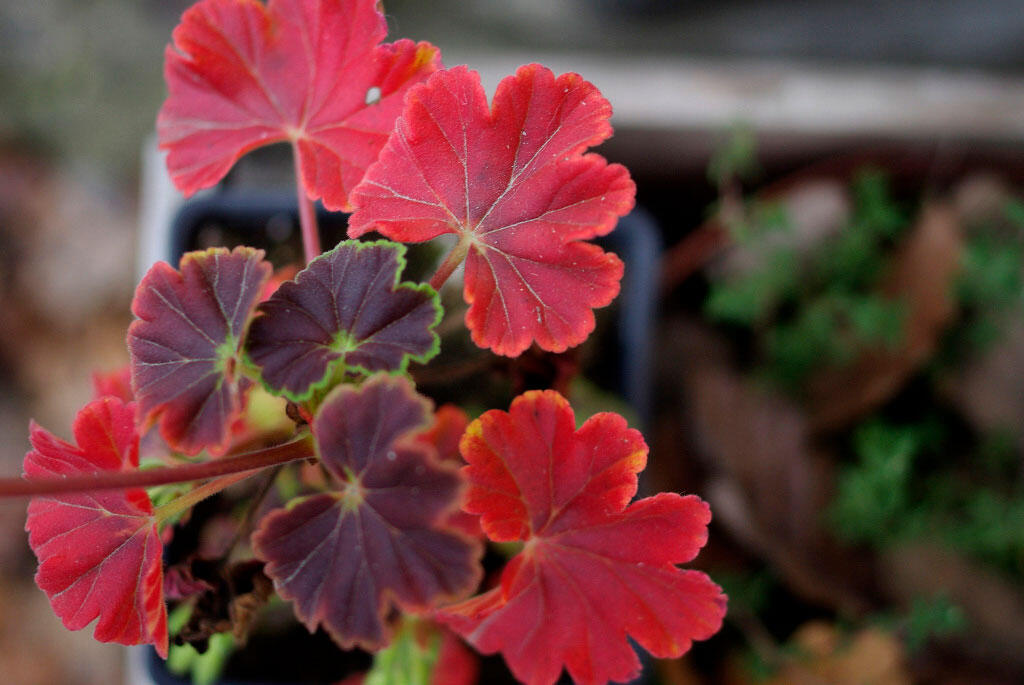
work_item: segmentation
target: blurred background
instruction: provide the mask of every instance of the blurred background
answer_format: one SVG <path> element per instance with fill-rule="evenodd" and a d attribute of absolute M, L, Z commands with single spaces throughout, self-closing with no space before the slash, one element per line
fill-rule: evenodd
<path fill-rule="evenodd" d="M 573 386 L 585 402 L 628 401 L 652 448 L 645 489 L 697 493 L 713 505 L 711 543 L 698 562 L 732 597 L 725 630 L 680 661 L 653 664 L 650 683 L 1002 684 L 1024 682 L 1024 4 L 1021 0 L 894 0 L 871 2 L 696 0 L 385 0 L 392 35 L 434 42 L 449 66 L 464 63 L 480 70 L 489 89 L 523 62 L 540 61 L 557 71 L 579 71 L 614 104 L 616 135 L 598 151 L 630 168 L 638 184 L 639 223 L 640 261 L 655 260 L 642 296 L 602 315 L 602 330 L 571 358 L 590 380 Z M 162 50 L 187 3 L 183 0 L 3 0 L 0 4 L 0 416 L 0 471 L 19 474 L 30 418 L 67 437 L 74 412 L 91 396 L 91 372 L 122 366 L 142 213 L 163 190 L 144 183 L 143 160 L 163 96 Z M 0 502 L 0 669 L 7 683 L 112 683 L 121 679 L 121 650 L 64 631 L 31 581 L 35 563 L 24 540 L 24 502 Z M 279 176 L 255 174 L 246 182 L 276 184 Z M 149 214 L 150 230 L 169 217 Z"/>

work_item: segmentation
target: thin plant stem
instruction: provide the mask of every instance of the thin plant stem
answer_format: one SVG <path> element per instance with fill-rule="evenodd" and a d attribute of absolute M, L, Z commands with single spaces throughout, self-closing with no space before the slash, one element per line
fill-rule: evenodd
<path fill-rule="evenodd" d="M 297 146 L 293 144 L 293 163 L 295 175 L 296 190 L 304 252 L 305 262 L 308 263 L 321 254 L 321 248 L 315 208 L 313 203 L 306 194 L 302 178 L 299 152 Z"/>
<path fill-rule="evenodd" d="M 155 509 L 153 515 L 157 522 L 162 522 L 190 508 L 206 498 L 215 494 L 238 482 L 258 473 L 260 468 L 248 471 L 231 474 L 212 480 Z"/>
<path fill-rule="evenodd" d="M 466 233 L 461 236 L 459 240 L 445 258 L 429 281 L 429 285 L 436 291 L 440 289 L 467 255 L 471 242 L 470 234 Z"/>
<path fill-rule="evenodd" d="M 0 478 L 0 497 L 24 497 L 144 487 L 204 480 L 225 475 L 257 470 L 293 461 L 315 457 L 315 451 L 311 438 L 308 434 L 289 442 L 272 447 L 207 462 L 155 468 L 141 471 L 109 472 L 79 475 L 60 478 L 39 478 L 27 480 L 16 478 Z"/>

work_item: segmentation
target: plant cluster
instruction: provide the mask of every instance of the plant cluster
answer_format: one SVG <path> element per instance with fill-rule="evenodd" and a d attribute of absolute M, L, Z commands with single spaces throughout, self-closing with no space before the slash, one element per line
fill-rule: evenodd
<path fill-rule="evenodd" d="M 798 389 L 810 374 L 827 366 L 848 364 L 862 353 L 878 346 L 896 347 L 902 340 L 905 314 L 900 300 L 884 297 L 876 288 L 891 258 L 892 246 L 905 232 L 910 222 L 890 193 L 886 176 L 877 170 L 863 169 L 851 183 L 853 206 L 849 221 L 832 239 L 808 256 L 802 256 L 799 247 L 784 241 L 763 251 L 761 265 L 747 272 L 713 281 L 705 309 L 710 318 L 741 327 L 766 329 L 766 375 L 790 389 Z M 738 244 L 753 245 L 793 231 L 791 221 L 782 208 L 769 202 L 752 202 L 745 221 L 729 228 Z"/>
<path fill-rule="evenodd" d="M 752 142 L 737 135 L 718 155 L 708 173 L 721 189 L 716 218 L 741 258 L 708 270 L 708 293 L 702 304 L 705 316 L 735 335 L 746 368 L 802 403 L 800 424 L 810 448 L 834 456 L 835 472 L 828 475 L 821 520 L 850 555 L 870 554 L 884 568 L 918 552 L 961 563 L 961 571 L 1012 587 L 1024 577 L 1024 506 L 1016 423 L 978 413 L 977 404 L 997 405 L 993 394 L 968 402 L 965 378 L 980 365 L 990 374 L 1007 372 L 1006 360 L 995 372 L 985 365 L 1011 345 L 995 347 L 1024 308 L 1024 278 L 1021 271 L 1024 207 L 1008 183 L 978 201 L 972 193 L 983 173 L 969 173 L 948 192 L 930 188 L 918 198 L 893 191 L 888 173 L 864 165 L 839 184 L 833 168 L 777 184 L 757 196 L 744 198 L 736 180 L 754 167 Z M 950 582 L 950 592 L 927 595 L 921 587 L 904 587 L 905 606 L 873 615 L 914 654 L 930 642 L 961 633 L 984 613 Z M 721 578 L 731 598 L 730 615 L 740 624 L 774 614 L 768 600 L 787 595 L 760 576 Z M 780 642 L 763 644 L 756 630 L 745 634 L 758 673 L 779 671 L 797 644 L 784 626 L 771 625 Z M 840 231 L 792 199 L 804 190 L 820 199 L 837 190 L 844 196 Z M 850 620 L 839 607 L 840 622 Z"/>
<path fill-rule="evenodd" d="M 477 73 L 465 67 L 443 68 L 437 47 L 405 40 L 381 44 L 387 27 L 375 0 L 201 0 L 185 13 L 164 56 L 169 94 L 156 125 L 172 179 L 186 195 L 218 183 L 242 154 L 279 141 L 293 149 L 306 266 L 288 281 L 276 276 L 260 250 L 216 248 L 185 254 L 177 268 L 157 262 L 137 286 L 129 335 L 130 369 L 97 379 L 97 396 L 77 414 L 70 443 L 33 424 L 23 481 L 3 484 L 7 494 L 32 495 L 26 528 L 40 564 L 36 580 L 69 630 L 96 621 L 96 640 L 149 645 L 168 656 L 168 602 L 174 605 L 179 640 L 200 644 L 229 629 L 242 634 L 251 615 L 273 590 L 311 631 L 323 627 L 340 646 L 377 652 L 394 643 L 373 674 L 433 667 L 419 647 L 452 630 L 483 654 L 501 652 L 515 677 L 532 684 L 554 683 L 564 668 L 580 684 L 628 680 L 641 670 L 630 639 L 658 657 L 677 657 L 721 628 L 727 598 L 705 574 L 677 567 L 693 559 L 706 541 L 710 510 L 698 497 L 665 493 L 632 502 L 648 451 L 642 436 L 615 413 L 598 413 L 578 427 L 570 403 L 555 391 L 530 391 L 472 421 L 457 407 L 435 407 L 412 383 L 408 365 L 426 363 L 439 352 L 438 325 L 444 314 L 437 292 L 461 264 L 464 269 L 465 322 L 476 345 L 511 358 L 535 345 L 555 353 L 584 342 L 594 327 L 593 311 L 616 298 L 623 262 L 586 240 L 606 234 L 633 207 L 635 187 L 626 169 L 586 150 L 611 136 L 610 105 L 595 87 L 574 73 L 557 76 L 540 64 L 525 65 L 502 81 L 489 104 Z M 295 496 L 254 517 L 250 561 L 193 560 L 166 570 L 161 556 L 195 503 L 261 472 L 269 485 L 285 464 L 305 462 Z M 404 245 L 446 236 L 451 248 L 427 284 L 403 281 Z M 348 239 L 322 254 L 312 204 L 316 199 L 329 209 L 350 212 Z M 497 577 L 481 588 L 484 541 L 513 544 L 516 551 Z M 286 436 L 256 418 L 267 394 L 280 398 Z M 357 241 L 371 231 L 387 239 Z"/>
<path fill-rule="evenodd" d="M 910 541 L 931 541 L 978 559 L 1016 579 L 1024 577 L 1024 495 L 1015 476 L 1018 465 L 1012 442 L 997 434 L 978 444 L 970 455 L 973 467 L 969 480 L 957 460 L 943 453 L 942 445 L 950 440 L 949 431 L 931 417 L 917 422 L 896 423 L 877 420 L 864 424 L 853 435 L 855 462 L 845 467 L 839 476 L 837 494 L 829 513 L 834 529 L 844 540 L 884 548 Z"/>
<path fill-rule="evenodd" d="M 794 244 L 783 244 L 766 252 L 764 260 L 749 272 L 713 280 L 704 309 L 716 321 L 758 330 L 766 341 L 762 372 L 791 392 L 800 393 L 813 374 L 827 367 L 847 367 L 877 348 L 896 349 L 906 341 L 906 294 L 884 294 L 878 283 L 892 266 L 895 242 L 906 235 L 911 221 L 892 195 L 885 174 L 870 168 L 861 170 L 851 181 L 852 213 L 843 231 L 804 256 Z M 845 541 L 883 547 L 899 541 L 930 539 L 975 557 L 1019 577 L 1022 572 L 1024 505 L 1017 483 L 1013 445 L 998 433 L 981 437 L 971 451 L 970 489 L 964 489 L 963 465 L 945 449 L 959 437 L 947 425 L 933 399 L 916 400 L 914 415 L 889 418 L 882 412 L 853 427 L 849 441 L 852 461 L 838 476 L 836 497 L 829 514 L 834 529 Z M 979 352 L 998 339 L 1004 314 L 1024 304 L 1024 282 L 1020 272 L 1022 219 L 1018 202 L 1010 201 L 991 226 L 970 226 L 959 256 L 959 269 L 950 287 L 960 312 L 935 354 L 934 367 L 951 366 L 964 355 Z M 744 214 L 747 221 L 731 229 L 734 240 L 741 245 L 793 230 L 782 207 L 754 200 Z"/>

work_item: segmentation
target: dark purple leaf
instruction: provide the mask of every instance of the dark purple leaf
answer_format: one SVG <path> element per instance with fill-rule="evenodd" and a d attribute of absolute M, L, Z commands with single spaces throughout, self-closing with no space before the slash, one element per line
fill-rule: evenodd
<path fill-rule="evenodd" d="M 346 385 L 334 390 L 318 411 L 312 426 L 322 463 L 338 482 L 338 491 L 315 495 L 288 509 L 275 511 L 264 518 L 252 541 L 258 556 L 267 561 L 266 572 L 274 580 L 281 596 L 294 601 L 296 613 L 311 631 L 321 624 L 341 646 L 379 649 L 391 636 L 385 618 L 393 605 L 407 612 L 421 611 L 471 590 L 480 579 L 479 544 L 443 528 L 443 520 L 459 504 L 461 480 L 456 466 L 437 461 L 430 447 L 415 439 L 430 420 L 430 402 L 415 393 L 408 380 L 379 374 L 357 389 Z"/>
<path fill-rule="evenodd" d="M 271 269 L 260 250 L 240 247 L 230 251 L 220 247 L 184 255 L 177 271 L 162 261 L 153 266 L 137 288 L 132 309 L 138 319 L 129 328 L 128 345 L 131 356 L 132 380 L 142 422 L 158 419 L 162 437 L 173 447 L 192 455 L 205 448 L 215 452 L 224 450 L 230 437 L 229 426 L 241 411 L 240 380 L 237 370 L 241 341 Z"/>
<path fill-rule="evenodd" d="M 441 308 L 435 292 L 429 285 L 398 282 L 404 264 L 405 246 L 383 241 L 368 243 L 346 241 L 313 261 L 291 282 L 284 283 L 272 297 L 260 306 L 261 315 L 253 322 L 247 346 L 250 359 L 261 368 L 262 377 L 271 390 L 281 393 L 294 401 L 304 401 L 315 390 L 327 384 L 336 371 L 342 368 L 367 372 L 404 370 L 410 359 L 423 363 L 434 356 L 439 348 L 439 340 L 433 329 L 440 320 Z"/>

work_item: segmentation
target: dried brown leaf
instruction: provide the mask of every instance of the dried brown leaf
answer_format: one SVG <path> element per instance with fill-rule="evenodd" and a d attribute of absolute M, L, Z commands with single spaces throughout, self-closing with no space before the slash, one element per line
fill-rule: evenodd
<path fill-rule="evenodd" d="M 194 606 L 188 621 L 176 637 L 176 642 L 192 644 L 203 652 L 209 638 L 216 633 L 231 632 L 239 644 L 244 644 L 253 620 L 273 593 L 273 584 L 263 571 L 264 563 L 255 559 L 226 564 L 221 560 L 209 560 L 195 557 L 168 570 L 167 576 L 179 591 L 193 590 Z"/>
<path fill-rule="evenodd" d="M 663 391 L 681 393 L 678 402 L 689 411 L 684 422 L 674 415 L 666 420 L 692 425 L 697 449 L 708 461 L 713 474 L 705 488 L 718 523 L 725 526 L 737 541 L 749 550 L 768 560 L 795 593 L 812 602 L 857 615 L 867 608 L 861 589 L 870 570 L 870 560 L 839 547 L 823 526 L 824 511 L 831 499 L 833 468 L 831 456 L 813 444 L 804 412 L 785 397 L 760 388 L 734 371 L 722 351 L 727 348 L 723 341 L 697 323 L 684 322 L 660 338 L 668 351 L 659 356 L 672 366 L 663 368 L 660 376 L 673 381 Z M 679 484 L 661 483 L 660 487 L 675 488 Z"/>
<path fill-rule="evenodd" d="M 955 650 L 987 663 L 993 668 L 1014 669 L 1018 678 L 1024 676 L 1024 594 L 1021 588 L 990 570 L 951 551 L 925 545 L 894 547 L 879 557 L 879 575 L 882 580 L 884 592 L 895 602 L 908 606 L 915 598 L 944 595 L 964 612 L 969 630 L 961 636 L 948 639 Z"/>
<path fill-rule="evenodd" d="M 806 623 L 794 633 L 789 643 L 793 648 L 791 654 L 787 653 L 775 676 L 766 681 L 744 677 L 740 669 L 736 669 L 731 682 L 735 684 L 759 682 L 763 685 L 910 685 L 913 681 L 908 671 L 900 642 L 891 634 L 875 628 L 865 628 L 851 635 L 844 635 L 832 624 L 819 621 Z"/>

